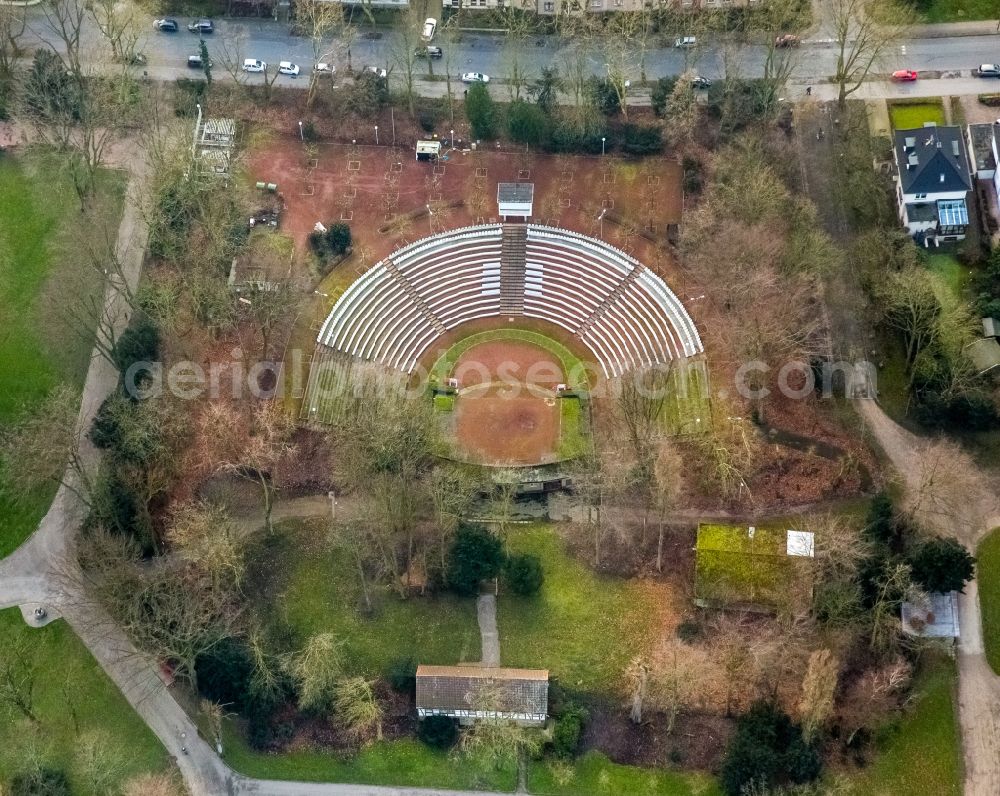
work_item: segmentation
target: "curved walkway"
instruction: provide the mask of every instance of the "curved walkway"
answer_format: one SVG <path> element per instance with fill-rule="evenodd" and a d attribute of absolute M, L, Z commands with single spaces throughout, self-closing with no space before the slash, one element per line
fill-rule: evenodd
<path fill-rule="evenodd" d="M 981 619 L 977 582 L 973 579 L 959 597 L 961 635 L 957 657 L 959 677 L 959 717 L 962 735 L 965 770 L 965 796 L 995 796 L 1000 793 L 1000 678 L 992 672 L 984 654 Z M 909 494 L 914 495 L 921 487 L 914 465 L 929 442 L 898 426 L 873 400 L 860 400 L 859 411 L 887 456 L 899 473 Z M 995 489 L 981 473 L 977 473 L 983 487 L 967 497 L 985 523 L 959 536 L 975 550 L 976 543 L 994 527 L 1000 525 L 1000 502 Z M 953 533 L 953 528 L 937 528 L 944 533 Z"/>

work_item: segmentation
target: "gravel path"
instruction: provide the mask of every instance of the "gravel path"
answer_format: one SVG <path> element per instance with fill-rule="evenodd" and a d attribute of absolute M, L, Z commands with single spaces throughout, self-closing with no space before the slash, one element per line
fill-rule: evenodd
<path fill-rule="evenodd" d="M 993 673 L 985 657 L 982 640 L 982 627 L 977 583 L 974 579 L 959 598 L 961 636 L 957 656 L 959 679 L 959 717 L 962 734 L 965 775 L 965 796 L 995 796 L 1000 793 L 1000 678 Z M 859 411 L 887 456 L 900 474 L 908 492 L 912 493 L 922 487 L 914 463 L 928 441 L 915 435 L 899 426 L 873 400 L 857 401 Z M 985 524 L 970 534 L 963 534 L 965 542 L 973 547 L 992 528 L 1000 525 L 996 491 L 988 486 L 988 479 L 983 477 L 984 488 L 980 494 L 969 494 L 969 501 L 982 508 L 979 516 L 987 518 Z"/>
<path fill-rule="evenodd" d="M 496 615 L 496 597 L 492 594 L 483 594 L 478 597 L 477 604 L 477 615 L 481 636 L 481 661 L 483 666 L 492 667 L 500 667 L 500 653 L 498 629 Z"/>

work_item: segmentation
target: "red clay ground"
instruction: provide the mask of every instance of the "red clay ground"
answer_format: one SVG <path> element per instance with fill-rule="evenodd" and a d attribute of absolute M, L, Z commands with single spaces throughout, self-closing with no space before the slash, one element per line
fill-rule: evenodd
<path fill-rule="evenodd" d="M 547 391 L 563 380 L 560 364 L 545 350 L 529 343 L 514 341 L 490 341 L 472 347 L 459 358 L 454 374 L 463 389 L 455 403 L 455 437 L 457 446 L 468 459 L 490 464 L 531 465 L 551 460 L 558 451 L 560 414 L 558 404 Z"/>
<path fill-rule="evenodd" d="M 552 224 L 599 237 L 603 228 L 598 218 L 605 209 L 604 238 L 650 265 L 652 245 L 634 231 L 644 227 L 662 241 L 668 224 L 680 222 L 682 204 L 682 171 L 678 161 L 661 156 L 636 161 L 586 156 L 559 156 L 502 151 L 451 152 L 437 165 L 414 161 L 413 149 L 333 144 L 312 145 L 311 150 L 292 138 L 272 142 L 250 156 L 250 174 L 254 180 L 277 183 L 287 206 L 282 225 L 301 248 L 316 222 L 348 221 L 358 244 L 367 250 L 370 265 L 402 244 L 433 232 L 496 219 L 496 183 L 521 180 L 535 183 L 534 221 Z M 425 207 L 430 203 L 435 215 L 428 217 Z M 394 228 L 389 232 L 378 232 L 388 224 Z M 463 206 L 447 206 L 462 199 Z"/>
<path fill-rule="evenodd" d="M 527 388 L 517 391 L 518 395 L 501 395 L 508 387 L 481 387 L 460 395 L 455 405 L 455 425 L 456 443 L 461 451 L 474 461 L 488 464 L 532 465 L 554 458 L 558 448 L 559 428 L 559 408 L 554 398 L 529 393 Z"/>
<path fill-rule="evenodd" d="M 494 341 L 482 343 L 471 348 L 460 357 L 452 374 L 459 381 L 460 389 L 491 382 L 522 383 L 552 389 L 564 380 L 561 367 L 556 358 L 540 347 L 528 343 L 515 341 Z"/>

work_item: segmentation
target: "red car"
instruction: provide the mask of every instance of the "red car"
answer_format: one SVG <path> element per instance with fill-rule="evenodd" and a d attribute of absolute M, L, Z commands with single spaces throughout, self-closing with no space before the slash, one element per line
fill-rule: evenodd
<path fill-rule="evenodd" d="M 918 80 L 918 73 L 913 70 L 899 70 L 892 73 L 892 79 L 899 82 L 912 82 Z"/>

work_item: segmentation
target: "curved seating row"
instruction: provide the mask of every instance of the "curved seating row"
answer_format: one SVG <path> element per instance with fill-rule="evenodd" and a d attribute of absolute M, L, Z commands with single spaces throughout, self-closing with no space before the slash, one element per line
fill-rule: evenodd
<path fill-rule="evenodd" d="M 524 292 L 524 315 L 554 323 L 578 336 L 590 349 L 607 377 L 613 377 L 633 369 L 699 353 L 703 348 L 695 325 L 677 297 L 658 276 L 615 247 L 571 231 L 538 225 L 527 225 L 523 284 L 505 286 Z M 494 224 L 456 229 L 405 246 L 371 268 L 340 297 L 320 330 L 318 342 L 348 355 L 410 373 L 424 353 L 442 333 L 470 320 L 500 315 L 502 226 Z"/>

